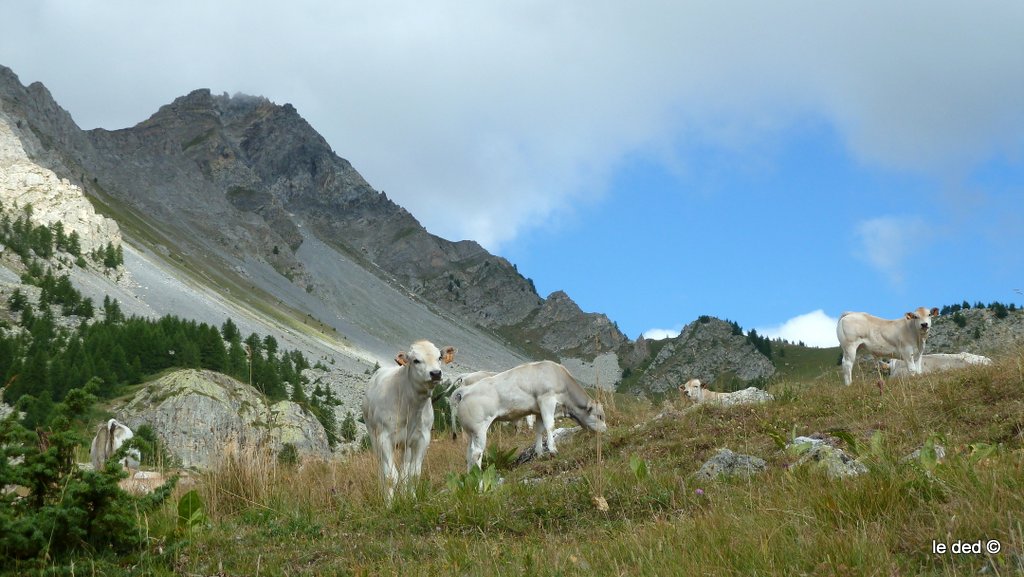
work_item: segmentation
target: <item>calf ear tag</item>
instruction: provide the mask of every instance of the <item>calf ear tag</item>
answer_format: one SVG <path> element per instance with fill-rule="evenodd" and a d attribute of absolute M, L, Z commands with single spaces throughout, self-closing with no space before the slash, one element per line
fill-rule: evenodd
<path fill-rule="evenodd" d="M 448 346 L 443 351 L 442 360 L 444 364 L 450 364 L 454 359 L 455 354 L 458 350 L 452 346 Z"/>
<path fill-rule="evenodd" d="M 400 366 L 406 366 L 408 363 L 408 359 L 405 352 L 401 352 L 396 355 L 394 361 Z"/>

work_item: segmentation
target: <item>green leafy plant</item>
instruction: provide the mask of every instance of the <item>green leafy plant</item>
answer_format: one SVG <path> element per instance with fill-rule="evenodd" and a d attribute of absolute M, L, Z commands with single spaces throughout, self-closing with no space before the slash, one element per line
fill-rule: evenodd
<path fill-rule="evenodd" d="M 516 457 L 516 449 L 512 448 L 507 450 L 503 450 L 496 446 L 492 446 L 487 449 L 483 455 L 482 462 L 485 469 L 492 466 L 499 470 L 510 470 L 515 461 Z"/>
<path fill-rule="evenodd" d="M 201 530 L 207 526 L 208 520 L 205 510 L 205 505 L 202 499 L 196 490 L 191 490 L 185 494 L 179 499 L 177 507 L 177 522 L 179 529 L 191 533 Z"/>
<path fill-rule="evenodd" d="M 629 465 L 632 472 L 637 481 L 643 481 L 648 478 L 649 474 L 648 465 L 645 460 L 634 454 L 630 456 Z"/>
<path fill-rule="evenodd" d="M 466 473 L 449 473 L 446 480 L 446 485 L 449 491 L 456 493 L 486 493 L 495 489 L 498 484 L 498 478 L 497 471 L 494 465 L 490 464 L 483 470 L 476 466 Z"/>

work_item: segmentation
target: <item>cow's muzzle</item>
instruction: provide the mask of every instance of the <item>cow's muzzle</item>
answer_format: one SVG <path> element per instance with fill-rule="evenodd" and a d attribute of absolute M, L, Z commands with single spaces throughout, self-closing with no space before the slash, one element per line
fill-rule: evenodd
<path fill-rule="evenodd" d="M 432 381 L 437 382 L 441 380 L 442 373 L 440 370 L 430 371 L 430 376 Z"/>

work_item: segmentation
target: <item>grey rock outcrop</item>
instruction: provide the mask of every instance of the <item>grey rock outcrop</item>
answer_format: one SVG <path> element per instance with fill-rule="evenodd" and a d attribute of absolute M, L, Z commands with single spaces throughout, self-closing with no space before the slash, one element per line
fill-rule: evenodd
<path fill-rule="evenodd" d="M 775 366 L 740 334 L 735 334 L 733 325 L 717 318 L 702 317 L 686 326 L 678 336 L 669 340 L 652 361 L 633 392 L 651 391 L 656 393 L 671 391 L 692 378 L 697 378 L 706 383 L 723 382 L 734 385 L 767 378 L 774 374 Z"/>
<path fill-rule="evenodd" d="M 0 110 L 0 202 L 5 210 L 15 219 L 19 210 L 31 204 L 32 210 L 31 222 L 35 225 L 49 225 L 61 221 L 66 234 L 77 233 L 82 251 L 87 254 L 108 244 L 121 245 L 120 229 L 115 221 L 97 214 L 81 188 L 32 161 L 24 149 L 23 140 L 32 139 L 33 135 L 17 127 L 17 122 L 10 119 L 7 114 Z"/>
<path fill-rule="evenodd" d="M 291 401 L 282 401 L 271 404 L 253 388 L 230 377 L 212 371 L 185 369 L 168 374 L 149 384 L 115 413 L 118 418 L 134 429 L 144 424 L 151 426 L 169 452 L 186 467 L 205 468 L 215 464 L 229 445 L 243 448 L 266 447 L 276 454 L 286 444 L 294 445 L 300 454 L 328 458 L 331 454 L 325 432 L 315 417 Z"/>
<path fill-rule="evenodd" d="M 867 473 L 868 469 L 865 465 L 839 448 L 822 439 L 807 437 L 799 437 L 787 446 L 787 450 L 799 457 L 793 465 L 795 467 L 805 466 L 814 467 L 822 471 L 830 479 L 842 479 L 855 477 Z"/>
<path fill-rule="evenodd" d="M 774 400 L 773 395 L 761 389 L 754 387 L 749 387 L 746 389 L 732 392 L 725 396 L 719 398 L 716 402 L 721 405 L 726 406 L 730 406 L 748 404 L 758 404 Z"/>
<path fill-rule="evenodd" d="M 950 315 L 942 315 L 935 320 L 926 342 L 925 353 L 954 353 L 965 352 L 991 355 L 1015 349 L 1024 345 L 1024 309 L 1009 310 L 1004 318 L 999 318 L 992 309 L 973 308 L 959 311 Z M 957 323 L 957 318 L 961 319 L 962 327 Z"/>
<path fill-rule="evenodd" d="M 766 462 L 759 457 L 735 453 L 727 448 L 722 448 L 712 457 L 704 463 L 694 475 L 696 480 L 714 480 L 720 478 L 749 478 L 766 469 Z"/>

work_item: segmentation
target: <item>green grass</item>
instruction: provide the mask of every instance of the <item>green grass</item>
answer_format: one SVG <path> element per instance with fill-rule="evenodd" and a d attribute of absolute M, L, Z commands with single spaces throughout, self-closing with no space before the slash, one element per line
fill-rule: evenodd
<path fill-rule="evenodd" d="M 374 456 L 362 452 L 345 461 L 281 467 L 259 454 L 242 455 L 205 475 L 198 486 L 212 523 L 189 535 L 174 527 L 171 504 L 150 525 L 152 546 L 133 561 L 100 560 L 106 574 L 361 575 L 969 575 L 988 565 L 992 575 L 1019 574 L 1024 550 L 1024 353 L 1016 352 L 991 366 L 888 382 L 881 392 L 867 375 L 844 388 L 836 371 L 809 380 L 777 379 L 769 387 L 778 400 L 764 405 L 726 408 L 667 401 L 661 406 L 614 395 L 605 398 L 611 428 L 602 436 L 583 434 L 560 444 L 560 454 L 502 472 L 504 482 L 486 493 L 447 490 L 446 478 L 464 470 L 464 440 L 452 441 L 439 434 L 430 446 L 423 477 L 413 496 L 400 495 L 390 508 L 380 498 Z M 835 482 L 814 469 L 793 466 L 794 456 L 777 446 L 775 438 L 843 430 L 844 448 L 868 466 L 869 474 Z M 695 481 L 690 475 L 721 447 L 764 458 L 768 470 L 750 480 Z M 995 555 L 932 554 L 932 540 L 950 544 L 956 541 L 999 540 L 1003 549 Z M 931 438 L 944 444 L 948 458 L 936 467 L 902 458 Z M 504 429 L 491 435 L 490 444 L 505 449 L 530 445 L 533 436 Z"/>

